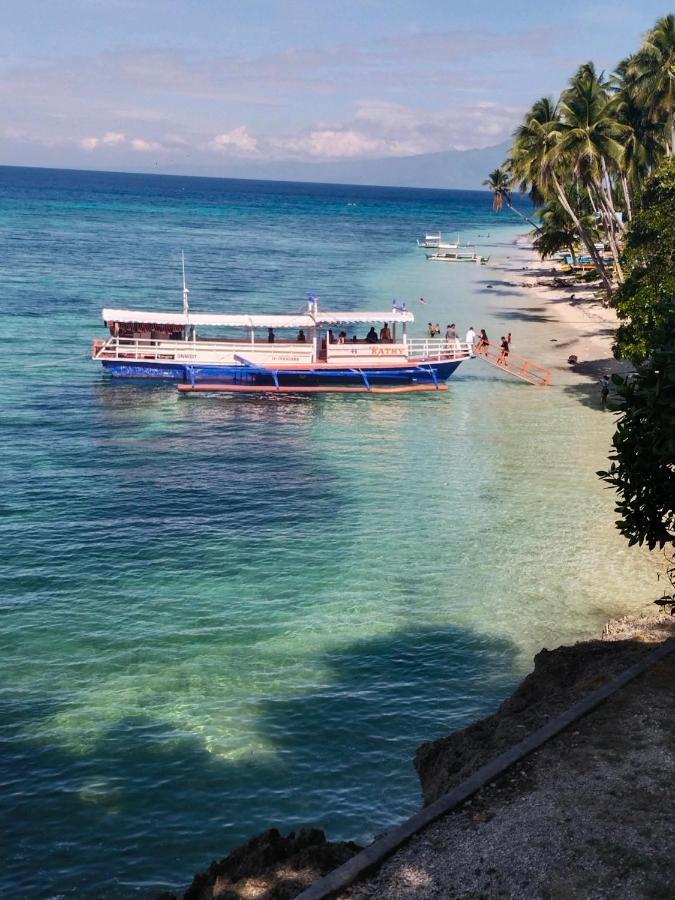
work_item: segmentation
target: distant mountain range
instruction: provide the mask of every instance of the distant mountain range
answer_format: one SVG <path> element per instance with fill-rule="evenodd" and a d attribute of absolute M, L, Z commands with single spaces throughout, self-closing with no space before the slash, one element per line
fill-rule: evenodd
<path fill-rule="evenodd" d="M 327 183 L 451 189 L 481 189 L 483 181 L 489 173 L 503 162 L 511 142 L 505 141 L 497 145 L 481 149 L 453 150 L 412 156 L 330 162 L 308 162 L 286 161 L 259 163 L 249 161 L 223 165 L 217 168 L 183 170 L 180 174 L 188 174 L 251 179 L 280 180 Z"/>

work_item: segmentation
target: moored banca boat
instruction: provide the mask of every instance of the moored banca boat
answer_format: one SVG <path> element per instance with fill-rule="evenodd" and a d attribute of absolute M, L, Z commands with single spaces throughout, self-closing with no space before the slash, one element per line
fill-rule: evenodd
<path fill-rule="evenodd" d="M 459 363 L 473 356 L 473 348 L 459 341 L 409 338 L 407 331 L 415 316 L 403 306 L 393 306 L 389 312 L 351 311 L 326 312 L 319 309 L 317 299 L 311 296 L 305 311 L 295 315 L 197 314 L 189 310 L 185 289 L 183 313 L 106 309 L 101 312 L 110 337 L 94 341 L 93 356 L 111 376 L 177 381 L 183 392 L 224 391 L 349 392 L 362 391 L 387 393 L 422 390 L 442 390 Z M 359 336 L 356 329 L 371 325 L 368 335 Z"/>

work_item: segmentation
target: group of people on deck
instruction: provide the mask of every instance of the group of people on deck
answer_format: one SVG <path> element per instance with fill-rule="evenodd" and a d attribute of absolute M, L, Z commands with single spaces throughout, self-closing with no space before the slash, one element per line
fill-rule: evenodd
<path fill-rule="evenodd" d="M 465 341 L 476 353 L 487 355 L 490 342 L 486 330 L 481 328 L 478 334 L 472 324 L 466 332 Z M 497 363 L 501 365 L 507 364 L 512 338 L 511 331 L 506 336 L 502 335 L 500 339 L 500 349 Z M 446 342 L 451 343 L 460 342 L 455 322 L 446 325 L 445 338 Z M 430 322 L 428 328 L 429 337 L 439 337 L 442 332 L 438 323 L 434 324 Z"/>
<path fill-rule="evenodd" d="M 364 341 L 369 344 L 380 343 L 393 343 L 393 339 L 391 331 L 386 321 L 378 334 L 373 325 L 366 335 Z M 344 344 L 348 342 L 347 331 L 340 331 L 337 339 L 332 329 L 328 329 L 328 340 L 330 344 Z M 304 329 L 300 329 L 296 338 L 296 343 L 307 343 L 307 338 Z M 275 343 L 275 334 L 273 328 L 268 328 L 268 335 L 267 339 L 268 343 Z M 358 337 L 354 334 L 349 342 L 353 343 L 358 342 Z"/>
<path fill-rule="evenodd" d="M 482 329 L 477 333 L 472 324 L 466 332 L 465 341 L 476 353 L 487 355 L 490 343 L 486 330 Z M 384 343 L 393 343 L 393 338 L 389 325 L 385 322 L 378 334 L 373 325 L 365 336 L 364 342 L 369 344 Z M 507 365 L 512 337 L 510 332 L 505 336 L 501 336 L 499 356 L 497 360 L 498 364 Z M 447 343 L 459 343 L 459 338 L 455 322 L 446 325 L 445 338 Z M 333 344 L 344 344 L 348 342 L 347 331 L 340 331 L 337 339 L 332 329 L 328 329 L 328 343 Z M 436 338 L 442 334 L 438 323 L 434 324 L 430 322 L 428 326 L 429 337 Z M 306 343 L 307 339 L 304 329 L 300 329 L 296 339 L 297 343 Z M 268 343 L 275 343 L 275 337 L 273 329 L 268 328 Z M 349 342 L 354 343 L 359 342 L 357 336 L 353 335 Z M 325 338 L 321 344 L 325 348 Z"/>

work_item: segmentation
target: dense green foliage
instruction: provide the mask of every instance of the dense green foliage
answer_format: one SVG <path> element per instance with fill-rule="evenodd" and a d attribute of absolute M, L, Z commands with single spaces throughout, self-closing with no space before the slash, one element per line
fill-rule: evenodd
<path fill-rule="evenodd" d="M 619 496 L 616 509 L 620 516 L 617 526 L 631 544 L 646 543 L 651 549 L 675 544 L 675 341 L 671 341 L 670 347 L 655 352 L 630 379 L 615 378 L 617 389 L 622 398 L 623 409 L 614 438 L 610 470 L 599 474 L 618 490 Z"/>
<path fill-rule="evenodd" d="M 625 258 L 628 276 L 617 297 L 617 310 L 623 322 L 618 331 L 615 351 L 637 363 L 637 372 L 627 379 L 614 378 L 623 407 L 614 438 L 609 471 L 599 474 L 618 491 L 617 511 L 620 516 L 617 526 L 630 542 L 668 549 L 670 558 L 675 544 L 675 158 L 669 157 L 648 182 L 643 193 L 641 208 L 635 216 L 626 240 Z M 675 569 L 671 566 L 669 573 L 675 589 Z"/>
<path fill-rule="evenodd" d="M 653 350 L 669 346 L 675 330 L 675 157 L 668 157 L 648 181 L 643 194 L 641 208 L 635 215 L 625 241 L 624 257 L 627 279 L 617 292 L 615 303 L 621 323 L 616 335 L 615 352 L 617 356 L 627 358 L 638 364 L 644 361 Z"/>

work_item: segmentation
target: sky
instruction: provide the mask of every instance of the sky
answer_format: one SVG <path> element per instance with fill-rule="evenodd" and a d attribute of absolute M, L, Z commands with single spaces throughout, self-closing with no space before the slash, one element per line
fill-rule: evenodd
<path fill-rule="evenodd" d="M 0 38 L 0 164 L 136 171 L 227 174 L 228 166 L 259 171 L 262 165 L 280 161 L 317 162 L 405 156 L 495 145 L 508 138 L 531 103 L 543 94 L 558 94 L 577 66 L 590 59 L 607 71 L 638 46 L 642 34 L 670 9 L 652 1 L 534 0 L 427 0 L 413 3 L 394 0 L 78 0 L 5 0 Z"/>

